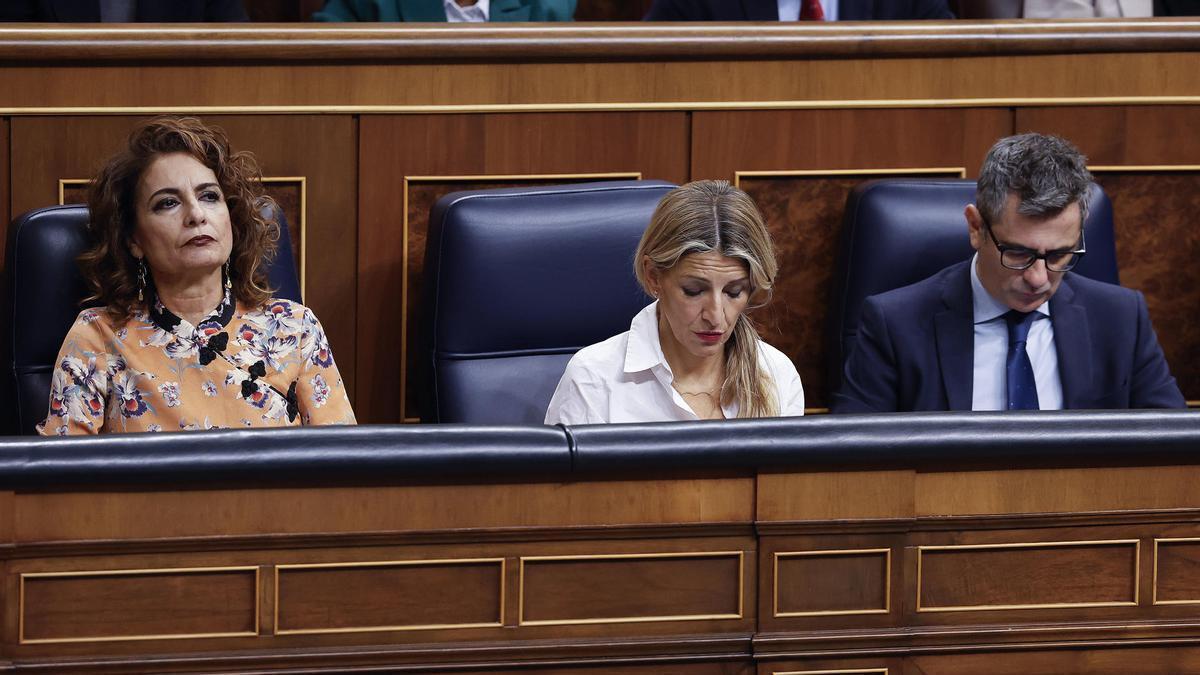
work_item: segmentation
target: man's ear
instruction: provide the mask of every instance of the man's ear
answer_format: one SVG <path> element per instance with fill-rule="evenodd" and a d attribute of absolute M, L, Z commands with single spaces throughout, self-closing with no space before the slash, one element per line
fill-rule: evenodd
<path fill-rule="evenodd" d="M 983 231 L 984 224 L 982 216 L 974 204 L 968 204 L 965 208 L 964 214 L 968 227 L 970 242 L 974 250 L 979 251 L 981 246 L 984 242 L 986 235 Z"/>

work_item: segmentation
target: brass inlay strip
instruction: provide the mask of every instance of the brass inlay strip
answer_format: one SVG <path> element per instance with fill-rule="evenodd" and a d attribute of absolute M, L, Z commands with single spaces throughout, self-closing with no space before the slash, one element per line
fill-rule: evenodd
<path fill-rule="evenodd" d="M 839 169 L 779 170 L 747 171 L 735 171 L 734 185 L 739 187 L 743 178 L 808 177 L 833 176 L 881 175 L 885 176 L 900 175 L 955 174 L 960 178 L 966 178 L 966 167 L 901 167 L 899 168 Z"/>
<path fill-rule="evenodd" d="M 649 553 L 629 554 L 608 554 L 541 556 L 522 556 L 519 563 L 518 626 L 582 625 L 587 624 L 610 624 L 640 622 L 744 619 L 744 580 L 745 568 L 744 551 L 738 551 Z M 672 558 L 721 558 L 723 557 L 736 557 L 738 561 L 738 608 L 736 614 L 684 615 L 641 616 L 586 619 L 571 619 L 526 621 L 525 616 L 525 562 L 610 560 L 619 559 L 633 559 L 642 560 Z"/>
<path fill-rule="evenodd" d="M 350 105 L 230 105 L 216 106 L 26 106 L 0 107 L 0 116 L 63 115 L 248 114 L 435 114 L 541 112 L 679 111 L 858 109 L 1097 106 L 1200 105 L 1200 96 L 1081 96 L 1077 97 L 986 97 L 964 98 L 768 100 L 710 101 L 538 103 Z"/>
<path fill-rule="evenodd" d="M 888 668 L 878 668 L 876 669 L 854 669 L 820 670 L 788 671 L 773 671 L 771 675 L 887 675 L 889 672 Z"/>
<path fill-rule="evenodd" d="M 278 184 L 299 183 L 300 189 L 300 197 L 298 206 L 299 215 L 300 258 L 298 271 L 301 295 L 306 296 L 307 228 L 307 180 L 305 176 L 273 177 L 263 177 L 262 183 L 267 184 L 273 183 Z M 90 179 L 69 178 L 65 179 L 59 178 L 58 183 L 58 205 L 65 205 L 65 191 L 68 186 L 74 187 L 85 186 L 89 183 Z M 288 255 L 292 255 L 289 250 Z"/>
<path fill-rule="evenodd" d="M 1154 538 L 1153 561 L 1152 588 L 1152 605 L 1183 605 L 1200 604 L 1200 598 L 1179 600 L 1158 600 L 1158 593 L 1159 565 L 1159 543 L 1196 543 L 1200 544 L 1200 537 L 1187 537 L 1183 538 Z"/>
<path fill-rule="evenodd" d="M 505 558 L 464 558 L 458 559 L 408 560 L 319 563 L 285 564 L 276 565 L 274 569 L 275 606 L 274 617 L 276 635 L 351 633 L 372 632 L 503 627 L 506 599 L 505 595 L 506 563 Z M 478 565 L 499 563 L 499 600 L 498 617 L 496 622 L 369 626 L 335 628 L 281 629 L 279 621 L 280 612 L 279 587 L 280 571 L 307 569 L 338 569 L 372 567 L 423 567 L 443 565 Z"/>
<path fill-rule="evenodd" d="M 892 557 L 890 548 L 867 549 L 812 550 L 787 552 L 775 552 L 773 562 L 773 605 L 773 617 L 833 616 L 840 615 L 883 614 L 890 613 L 891 582 L 891 567 Z M 835 610 L 791 612 L 779 612 L 779 563 L 781 558 L 804 557 L 830 557 L 860 555 L 865 554 L 884 554 L 885 570 L 884 607 L 879 609 Z"/>
<path fill-rule="evenodd" d="M 409 327 L 408 322 L 409 310 L 409 207 L 409 189 L 411 183 L 465 182 L 487 182 L 565 180 L 641 180 L 642 172 L 615 172 L 609 173 L 518 174 L 474 175 L 453 175 L 449 176 L 427 175 L 404 176 L 402 183 L 402 216 L 401 303 L 400 368 L 400 406 L 399 415 L 404 423 L 419 422 L 420 417 L 407 417 L 407 356 L 409 349 Z"/>
<path fill-rule="evenodd" d="M 194 639 L 236 637 L 256 637 L 260 635 L 261 587 L 260 568 L 256 566 L 224 566 L 220 567 L 158 568 L 25 573 L 19 574 L 18 623 L 18 644 L 46 644 L 136 641 L 168 639 Z M 25 589 L 26 579 L 125 576 L 156 576 L 172 574 L 206 574 L 226 572 L 254 572 L 254 631 L 169 634 L 148 634 L 144 635 L 25 639 Z"/>
<path fill-rule="evenodd" d="M 1139 601 L 1140 559 L 1140 539 L 1124 539 L 1119 540 L 1066 541 L 1062 542 L 1034 542 L 958 545 L 917 546 L 916 612 L 948 612 L 1036 609 L 1106 607 L 1137 606 Z M 988 550 L 1022 548 L 1059 548 L 1083 546 L 1134 546 L 1133 601 L 1116 601 L 1061 603 L 1035 603 L 1029 604 L 922 607 L 923 555 L 926 551 L 977 550 Z"/>

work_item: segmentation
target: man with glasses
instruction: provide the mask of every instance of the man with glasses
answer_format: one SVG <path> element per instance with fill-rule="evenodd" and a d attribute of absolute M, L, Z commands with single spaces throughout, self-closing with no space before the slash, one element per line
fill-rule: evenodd
<path fill-rule="evenodd" d="M 913 285 L 868 298 L 863 305 L 858 340 L 848 356 L 842 388 L 833 398 L 833 412 L 871 412 L 929 410 L 1080 409 L 1184 407 L 1185 403 L 1158 344 L 1141 293 L 1069 273 L 1087 251 L 1083 230 L 1091 177 L 1081 152 L 1062 138 L 1031 133 L 1001 139 L 989 152 L 980 171 L 975 202 L 964 210 L 974 257 Z"/>

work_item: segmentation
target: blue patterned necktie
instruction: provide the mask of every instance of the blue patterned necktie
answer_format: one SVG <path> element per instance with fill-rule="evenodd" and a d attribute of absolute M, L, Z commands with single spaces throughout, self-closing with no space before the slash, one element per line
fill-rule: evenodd
<path fill-rule="evenodd" d="M 1004 315 L 1008 326 L 1009 344 L 1006 362 L 1007 410 L 1039 410 L 1039 403 L 1034 372 L 1026 347 L 1029 331 L 1037 316 L 1036 312 L 1023 313 L 1013 310 Z"/>

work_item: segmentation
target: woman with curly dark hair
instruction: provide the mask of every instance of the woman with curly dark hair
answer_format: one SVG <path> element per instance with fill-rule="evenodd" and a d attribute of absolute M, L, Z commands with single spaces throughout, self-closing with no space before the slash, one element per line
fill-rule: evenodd
<path fill-rule="evenodd" d="M 78 262 L 100 308 L 81 311 L 62 346 L 53 376 L 48 418 L 38 426 L 43 435 L 313 424 L 354 424 L 354 416 L 322 327 L 310 310 L 296 303 L 272 298 L 263 261 L 275 253 L 279 224 L 263 217 L 261 175 L 252 154 L 231 152 L 225 132 L 187 117 L 151 119 L 132 130 L 127 147 L 108 161 L 89 186 L 89 247 Z"/>

